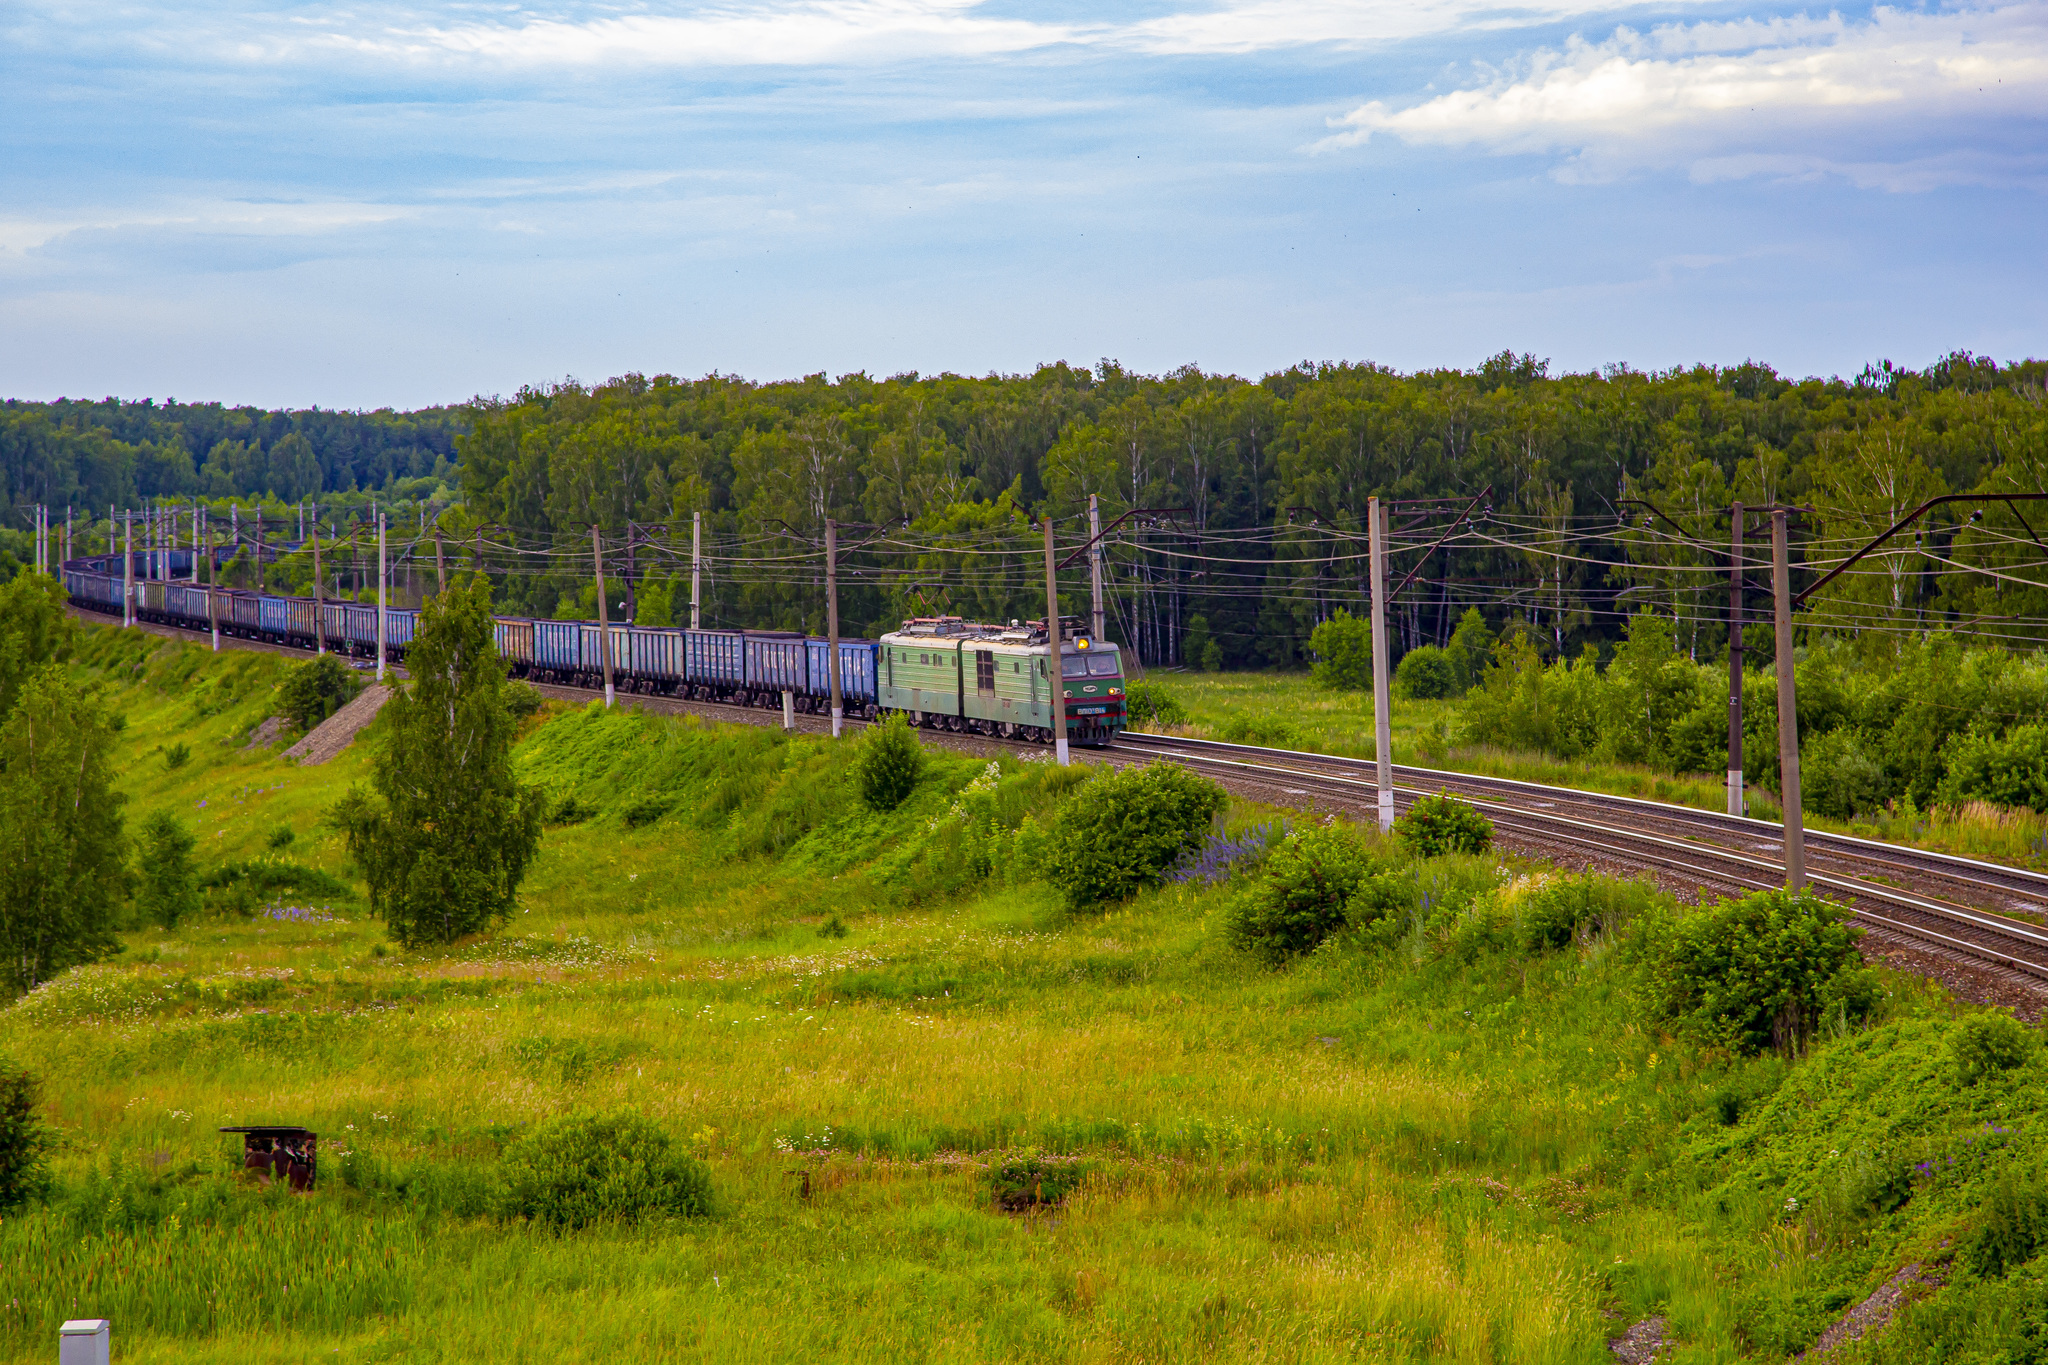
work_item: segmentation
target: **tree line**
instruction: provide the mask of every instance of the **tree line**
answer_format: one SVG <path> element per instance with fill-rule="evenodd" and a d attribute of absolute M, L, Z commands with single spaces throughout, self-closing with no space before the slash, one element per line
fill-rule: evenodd
<path fill-rule="evenodd" d="M 923 611 L 1001 619 L 1043 612 L 1038 516 L 1059 518 L 1062 553 L 1081 542 L 1091 494 L 1107 523 L 1137 512 L 1113 537 L 1111 631 L 1153 663 L 1200 667 L 1289 666 L 1306 660 L 1317 624 L 1367 607 L 1366 500 L 1440 500 L 1436 507 L 1396 507 L 1392 585 L 1413 575 L 1389 615 L 1396 650 L 1445 645 L 1474 605 L 1495 629 L 1520 625 L 1550 658 L 1615 649 L 1629 614 L 1648 606 L 1673 619 L 1675 648 L 1698 662 L 1724 654 L 1730 502 L 1796 504 L 1801 555 L 1824 561 L 1940 492 L 2036 491 L 2048 486 L 2048 361 L 2005 365 L 1959 352 L 1918 372 L 1882 363 L 1851 379 L 1790 379 L 1761 364 L 1555 375 L 1535 357 L 1501 353 L 1475 369 L 1400 374 L 1373 364 L 1301 365 L 1252 381 L 1185 368 L 1160 377 L 1056 363 L 1012 377 L 816 375 L 781 383 L 627 375 L 598 385 L 556 384 L 476 403 L 457 446 L 468 514 L 569 554 L 594 525 L 641 542 L 636 611 L 671 620 L 695 514 L 718 546 L 705 592 L 707 617 L 731 624 L 819 629 L 824 611 L 819 540 L 828 517 L 848 524 L 841 619 L 871 630 Z M 2047 518 L 1994 504 L 1940 510 L 1912 540 L 1868 560 L 1814 603 L 1810 623 L 1882 637 L 1946 625 L 2029 641 L 2040 636 L 2048 591 L 2025 582 Z M 546 616 L 578 589 L 574 571 L 508 578 L 501 590 L 515 606 Z M 1063 581 L 1063 610 L 1086 609 L 1085 576 L 1077 566 Z M 1420 553 L 1469 506 L 1470 520 L 1442 551 Z M 1767 560 L 1768 529 L 1750 517 L 1747 553 Z"/>

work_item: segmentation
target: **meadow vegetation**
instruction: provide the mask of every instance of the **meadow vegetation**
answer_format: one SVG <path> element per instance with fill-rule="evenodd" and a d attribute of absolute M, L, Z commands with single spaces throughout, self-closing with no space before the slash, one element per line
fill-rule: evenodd
<path fill-rule="evenodd" d="M 396 946 L 326 811 L 370 771 L 386 720 L 326 766 L 298 769 L 247 737 L 273 710 L 285 663 L 91 629 L 69 667 L 126 719 L 110 740 L 129 819 L 189 822 L 205 902 L 168 929 L 132 909 L 114 957 L 69 971 L 0 1009 L 0 1050 L 41 1085 L 17 1126 L 47 1133 L 48 1153 L 0 1224 L 0 1355 L 37 1356 L 64 1317 L 110 1316 L 126 1361 L 712 1359 L 1605 1361 L 1607 1338 L 1652 1312 L 1668 1319 L 1679 1362 L 1782 1359 L 1908 1262 L 1940 1263 L 1946 1280 L 1852 1359 L 2024 1359 L 2048 1311 L 2038 1182 L 2048 1069 L 2033 1028 L 1957 1006 L 1916 978 L 1864 970 L 1836 913 L 1808 897 L 1689 907 L 1640 884 L 1571 876 L 1485 851 L 1421 855 L 1397 839 L 1213 798 L 1172 779 L 930 750 L 894 806 L 864 800 L 865 745 L 550 702 L 521 722 L 511 761 L 552 819 L 504 928 L 442 944 Z M 1053 879 L 1062 839 L 1094 800 L 1146 851 L 1127 884 L 1078 904 Z M 300 1122 L 321 1132 L 319 1189 L 300 1197 L 240 1175 L 234 1122 Z"/>

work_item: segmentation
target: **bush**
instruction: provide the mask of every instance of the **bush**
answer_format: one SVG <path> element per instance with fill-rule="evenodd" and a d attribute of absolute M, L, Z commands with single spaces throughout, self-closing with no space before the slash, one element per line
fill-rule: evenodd
<path fill-rule="evenodd" d="M 862 743 L 856 766 L 863 801 L 878 813 L 892 811 L 912 794 L 922 774 L 925 758 L 923 748 L 900 713 L 893 713 L 872 727 Z"/>
<path fill-rule="evenodd" d="M 2036 1180 L 2015 1180 L 2009 1172 L 1994 1188 L 1985 1205 L 1985 1220 L 1965 1249 L 1964 1259 L 1971 1270 L 1983 1279 L 1997 1278 L 2032 1259 L 2037 1252 L 2048 1246 L 2048 1193 Z"/>
<path fill-rule="evenodd" d="M 1861 966 L 1855 943 L 1861 931 L 1848 923 L 1850 911 L 1809 892 L 1794 894 L 1779 888 L 1705 906 L 1655 926 L 1647 938 L 1649 1004 L 1657 1012 L 1711 1044 L 1750 1054 L 1772 1046 L 1787 1054 L 1797 1049 L 1829 1014 L 1861 1018 L 1878 998 L 1875 975 Z"/>
<path fill-rule="evenodd" d="M 1273 846 L 1256 878 L 1244 887 L 1230 908 L 1225 932 L 1233 945 L 1275 963 L 1312 950 L 1346 926 L 1348 904 L 1375 869 L 1373 859 L 1353 829 L 1333 824 L 1293 832 Z"/>
<path fill-rule="evenodd" d="M 1434 857 L 1454 853 L 1479 854 L 1490 849 L 1493 832 L 1492 823 L 1469 803 L 1441 791 L 1437 796 L 1421 798 L 1393 823 L 1395 835 L 1418 857 Z"/>
<path fill-rule="evenodd" d="M 597 814 L 597 808 L 580 800 L 574 793 L 564 792 L 549 805 L 545 822 L 552 825 L 571 825 L 581 823 Z"/>
<path fill-rule="evenodd" d="M 629 804 L 622 812 L 622 818 L 627 828 L 638 828 L 659 822 L 670 810 L 669 801 L 655 797 L 642 799 Z"/>
<path fill-rule="evenodd" d="M 1034 1152 L 1003 1161 L 989 1168 L 987 1177 L 992 1197 L 1005 1210 L 1018 1211 L 1037 1205 L 1058 1205 L 1081 1183 L 1087 1174 L 1087 1166 L 1077 1158 L 1047 1157 Z"/>
<path fill-rule="evenodd" d="M 355 697 L 363 688 L 363 680 L 334 654 L 325 654 L 292 668 L 279 686 L 278 701 L 280 711 L 300 732 L 310 731 Z"/>
<path fill-rule="evenodd" d="M 507 1150 L 501 1164 L 502 1190 L 498 1209 L 503 1216 L 528 1219 L 560 1229 L 576 1229 L 603 1222 L 631 1223 L 648 1216 L 700 1216 L 712 1211 L 709 1173 L 700 1162 L 674 1149 L 667 1134 L 650 1119 L 629 1115 L 566 1117 L 545 1121 Z"/>
<path fill-rule="evenodd" d="M 2037 1046 L 2035 1036 L 2026 1026 L 2009 1014 L 1994 1010 L 1966 1015 L 1956 1026 L 1948 1039 L 1948 1048 L 1958 1081 L 1964 1085 L 1974 1085 L 1983 1080 L 2023 1066 L 2034 1057 Z"/>
<path fill-rule="evenodd" d="M 520 681 L 510 681 L 504 687 L 504 697 L 507 710 L 516 718 L 523 719 L 537 713 L 547 699 L 531 684 Z"/>
<path fill-rule="evenodd" d="M 39 1087 L 33 1075 L 0 1059 L 0 1213 L 47 1192 L 49 1182 L 45 1158 L 52 1145 L 50 1133 L 35 1112 Z"/>
<path fill-rule="evenodd" d="M 1145 682 L 1127 683 L 1125 696 L 1127 713 L 1130 725 L 1167 726 L 1186 724 L 1188 718 L 1185 708 L 1169 691 L 1159 685 Z"/>
<path fill-rule="evenodd" d="M 1802 807 L 1828 817 L 1845 820 L 1883 806 L 1891 788 L 1881 765 L 1861 745 L 1852 730 L 1840 729 L 1819 736 L 1803 745 L 1801 757 Z"/>
<path fill-rule="evenodd" d="M 1522 946 L 1531 951 L 1551 950 L 1610 934 L 1641 910 L 1655 894 L 1654 888 L 1644 882 L 1623 882 L 1602 876 L 1589 875 L 1559 879 L 1526 895 L 1520 905 Z"/>
<path fill-rule="evenodd" d="M 295 840 L 295 833 L 289 825 L 280 823 L 271 830 L 266 839 L 267 847 L 274 851 L 281 851 L 289 847 Z"/>
<path fill-rule="evenodd" d="M 191 754 L 189 746 L 181 741 L 164 750 L 164 763 L 166 770 L 174 771 L 181 768 L 189 761 Z"/>
<path fill-rule="evenodd" d="M 1157 885 L 1169 870 L 1198 849 L 1215 816 L 1227 806 L 1228 796 L 1218 784 L 1176 763 L 1162 761 L 1096 773 L 1058 808 L 1044 865 L 1049 880 L 1062 892 L 1070 910 L 1123 901 L 1144 887 Z"/>
<path fill-rule="evenodd" d="M 2025 807 L 2048 814 L 2048 726 L 2031 724 L 2014 727 L 2002 739 L 1979 733 L 1962 734 L 1949 741 L 1944 751 L 1948 771 L 1936 798 L 1943 804 L 1959 804 L 1973 799 L 2011 808 Z"/>
<path fill-rule="evenodd" d="M 1434 700 L 1455 697 L 1459 692 L 1457 668 L 1449 655 L 1437 647 L 1425 645 L 1409 651 L 1400 661 L 1393 678 L 1393 690 L 1401 697 L 1417 700 Z"/>
<path fill-rule="evenodd" d="M 1345 690 L 1363 690 L 1372 683 L 1372 646 L 1369 622 L 1338 608 L 1333 615 L 1314 628 L 1309 647 L 1316 657 L 1312 670 L 1314 679 L 1324 686 Z"/>
<path fill-rule="evenodd" d="M 196 840 L 173 816 L 160 811 L 145 822 L 141 832 L 141 861 L 137 906 L 144 919 L 166 930 L 174 929 L 182 919 L 198 910 L 202 901 L 193 857 Z"/>

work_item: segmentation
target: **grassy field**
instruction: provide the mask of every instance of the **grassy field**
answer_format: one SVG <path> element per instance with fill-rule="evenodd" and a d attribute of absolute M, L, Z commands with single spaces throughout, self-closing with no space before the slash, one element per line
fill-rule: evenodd
<path fill-rule="evenodd" d="M 1192 736 L 1366 758 L 1375 756 L 1370 692 L 1339 692 L 1319 685 L 1304 671 L 1224 673 L 1154 673 L 1152 681 L 1169 692 L 1187 711 L 1190 723 L 1177 729 Z M 1401 763 L 1673 803 L 1714 811 L 1726 810 L 1725 780 L 1718 775 L 1661 773 L 1642 766 L 1587 760 L 1571 761 L 1484 745 L 1456 744 L 1461 702 L 1396 699 L 1392 701 L 1391 734 L 1394 760 Z M 2048 816 L 1972 803 L 1963 809 L 1876 815 L 1849 823 L 1807 813 L 1808 827 L 2029 867 L 2048 867 Z M 1776 821 L 1780 809 L 1768 793 L 1751 792 L 1748 812 L 1756 818 Z"/>
<path fill-rule="evenodd" d="M 1105 915 L 1070 916 L 1029 873 L 1028 840 L 977 812 L 1043 810 L 1053 779 L 1047 766 L 939 755 L 911 803 L 883 818 L 849 800 L 846 746 L 590 708 L 541 715 L 518 753 L 523 773 L 593 813 L 551 830 L 520 913 L 499 934 L 439 951 L 397 952 L 353 897 L 307 898 L 130 934 L 118 960 L 68 974 L 0 1012 L 0 1049 L 40 1072 L 63 1141 L 53 1199 L 0 1220 L 0 1356 L 42 1360 L 62 1318 L 109 1316 L 121 1361 L 992 1360 L 1606 1361 L 1608 1337 L 1649 1312 L 1668 1315 L 1682 1362 L 1769 1357 L 1969 1220 L 1972 1195 L 1936 1190 L 1877 1222 L 1848 1194 L 1852 1162 L 2034 1115 L 2035 1090 L 1915 1098 L 1952 1011 L 1912 979 L 1899 979 L 1879 1028 L 1831 1043 L 1797 1067 L 1704 1054 L 1640 1026 L 1609 953 L 1459 953 L 1418 933 L 1391 952 L 1337 945 L 1279 972 L 1228 949 L 1217 930 L 1229 891 L 1170 885 Z M 365 771 L 366 743 L 313 770 L 244 744 L 281 664 L 97 632 L 79 681 L 105 680 L 121 712 L 130 820 L 164 807 L 195 823 L 208 861 L 282 859 L 346 879 L 350 869 L 319 813 Z M 506 1141 L 543 1116 L 626 1108 L 653 1117 L 710 1163 L 719 1209 L 711 1218 L 559 1235 L 491 1216 L 493 1166 Z M 219 1124 L 300 1122 L 321 1132 L 321 1188 L 308 1198 L 248 1186 Z M 1062 1205 L 1007 1212 L 991 1196 L 990 1169 L 1030 1152 L 1077 1163 L 1083 1180 Z M 1450 899 L 1509 896 L 1543 870 L 1455 858 L 1416 869 Z M 1876 1089 L 1885 1101 L 1845 1117 L 1842 1098 Z"/>

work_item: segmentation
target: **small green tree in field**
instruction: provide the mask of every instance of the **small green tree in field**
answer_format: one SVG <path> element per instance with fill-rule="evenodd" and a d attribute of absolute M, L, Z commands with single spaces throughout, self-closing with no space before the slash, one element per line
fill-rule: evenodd
<path fill-rule="evenodd" d="M 39 1088 L 33 1075 L 0 1058 L 0 1214 L 42 1193 L 49 1183 L 45 1157 L 52 1144 L 50 1134 L 35 1112 Z"/>
<path fill-rule="evenodd" d="M 1458 684 L 1457 671 L 1449 655 L 1434 646 L 1424 645 L 1410 651 L 1402 657 L 1393 677 L 1393 690 L 1402 697 L 1417 700 L 1429 700 L 1453 697 L 1463 690 Z"/>
<path fill-rule="evenodd" d="M 892 811 L 912 794 L 923 772 L 925 757 L 922 746 L 900 713 L 892 713 L 870 729 L 862 743 L 856 766 L 863 801 L 872 809 L 881 812 Z"/>
<path fill-rule="evenodd" d="M 192 855 L 196 844 L 194 836 L 169 814 L 161 811 L 144 822 L 140 840 L 141 846 L 138 907 L 144 918 L 166 930 L 174 929 L 182 918 L 198 910 L 202 899 Z"/>
<path fill-rule="evenodd" d="M 381 715 L 383 734 L 374 759 L 371 791 L 353 789 L 332 812 L 367 880 L 372 908 L 385 917 L 394 938 L 404 945 L 449 941 L 486 929 L 510 914 L 518 888 L 538 852 L 545 799 L 539 789 L 516 782 L 509 759 L 517 724 L 506 702 L 507 669 L 496 648 L 486 585 L 476 577 L 434 598 L 422 609 L 407 661 L 412 680 L 397 689 Z"/>
<path fill-rule="evenodd" d="M 334 654 L 326 654 L 296 666 L 279 686 L 279 711 L 301 732 L 310 731 L 355 697 L 362 689 L 363 681 Z"/>
<path fill-rule="evenodd" d="M 1317 657 L 1312 669 L 1314 679 L 1324 686 L 1345 690 L 1363 690 L 1372 683 L 1372 644 L 1369 623 L 1339 607 L 1332 616 L 1315 627 L 1310 639 L 1310 648 Z"/>
<path fill-rule="evenodd" d="M 23 993 L 75 965 L 95 961 L 116 949 L 113 909 L 127 898 L 127 852 L 121 810 L 125 797 L 113 788 L 113 728 L 94 691 L 77 689 L 54 664 L 29 674 L 12 713 L 0 725 L 0 890 L 0 993 Z"/>
<path fill-rule="evenodd" d="M 1157 885 L 1177 862 L 1196 849 L 1229 797 L 1218 784 L 1178 764 L 1162 761 L 1095 774 L 1062 803 L 1053 821 L 1046 865 L 1048 878 L 1063 894 L 1070 909 L 1080 909 L 1122 901 L 1146 886 Z"/>
<path fill-rule="evenodd" d="M 1492 823 L 1472 805 L 1441 791 L 1437 796 L 1421 798 L 1394 822 L 1394 833 L 1417 857 L 1432 857 L 1455 853 L 1482 854 L 1490 848 L 1493 831 Z"/>

